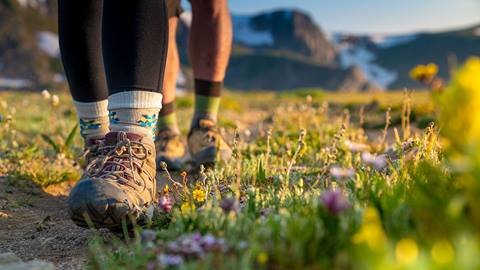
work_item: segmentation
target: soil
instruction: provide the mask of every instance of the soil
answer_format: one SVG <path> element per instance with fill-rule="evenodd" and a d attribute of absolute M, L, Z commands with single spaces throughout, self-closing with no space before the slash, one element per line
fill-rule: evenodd
<path fill-rule="evenodd" d="M 66 198 L 73 184 L 65 183 L 44 189 L 29 184 L 19 185 L 9 184 L 6 178 L 0 178 L 0 220 L 0 253 L 13 252 L 24 261 L 36 259 L 52 262 L 60 269 L 80 269 L 85 265 L 87 256 L 87 242 L 91 234 L 89 230 L 78 227 L 70 220 L 66 206 Z"/>

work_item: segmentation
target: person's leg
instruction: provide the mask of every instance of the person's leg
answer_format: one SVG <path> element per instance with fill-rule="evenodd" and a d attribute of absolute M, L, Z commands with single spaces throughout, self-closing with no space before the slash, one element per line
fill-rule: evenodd
<path fill-rule="evenodd" d="M 162 100 L 161 89 L 163 85 L 163 80 L 167 53 L 168 35 L 168 24 L 165 0 L 105 0 L 103 19 L 103 48 L 104 60 L 109 90 L 109 98 L 110 130 L 115 131 L 122 131 L 154 136 Z"/>
<path fill-rule="evenodd" d="M 99 0 L 85 0 L 79 1 L 59 0 L 59 14 L 58 18 L 59 32 L 59 40 L 63 64 L 69 86 L 79 118 L 81 133 L 84 138 L 87 139 L 87 148 L 89 139 L 103 138 L 108 131 L 108 121 L 107 100 L 108 92 L 102 56 L 101 37 L 101 26 L 103 1 Z"/>
<path fill-rule="evenodd" d="M 174 15 L 169 18 L 169 39 L 167 59 L 165 73 L 165 77 L 163 87 L 163 94 L 162 109 L 159 115 L 159 121 L 158 126 L 160 131 L 167 129 L 178 134 L 180 133 L 177 122 L 177 117 L 175 111 L 175 101 L 176 81 L 180 66 L 178 51 L 176 40 L 176 32 L 179 19 L 177 15 Z M 168 4 L 174 1 L 169 0 Z"/>
<path fill-rule="evenodd" d="M 180 131 L 177 122 L 177 117 L 175 109 L 175 96 L 177 76 L 180 68 L 180 64 L 176 39 L 176 33 L 179 17 L 182 11 L 180 0 L 167 0 L 169 20 L 169 45 L 163 90 L 163 100 L 162 108 L 159 114 L 157 139 L 155 141 L 157 157 L 157 165 L 161 162 L 165 162 L 170 170 L 180 170 L 183 164 L 183 160 L 187 151 L 184 143 L 181 137 Z"/>
<path fill-rule="evenodd" d="M 232 41 L 232 23 L 227 0 L 209 0 L 203 1 L 195 0 L 191 0 L 192 10 L 193 15 L 190 35 L 189 54 L 193 69 L 195 81 L 195 112 L 192 125 L 196 127 L 201 119 L 208 119 L 216 121 L 220 102 L 220 97 L 224 79 L 231 51 Z"/>
<path fill-rule="evenodd" d="M 207 165 L 214 164 L 219 156 L 221 160 L 227 161 L 231 156 L 231 150 L 217 131 L 216 126 L 217 116 L 220 103 L 220 98 L 223 86 L 223 82 L 230 55 L 232 42 L 232 23 L 227 0 L 191 0 L 193 17 L 190 35 L 189 51 L 190 59 L 193 67 L 195 82 L 195 110 L 188 138 L 188 144 L 190 152 L 194 161 L 198 165 L 202 164 Z"/>
<path fill-rule="evenodd" d="M 160 90 L 162 86 L 167 52 L 168 28 L 165 0 L 105 0 L 103 16 L 103 50 L 104 62 L 109 91 L 108 104 L 111 131 L 106 135 L 104 144 L 100 147 L 101 153 L 96 162 L 91 163 L 87 168 L 87 175 L 73 188 L 69 198 L 69 205 L 73 219 L 79 226 L 87 226 L 86 214 L 97 227 L 122 228 L 123 220 L 144 223 L 152 217 L 156 193 L 156 184 L 155 147 L 153 141 L 158 114 L 161 108 L 162 97 Z"/>

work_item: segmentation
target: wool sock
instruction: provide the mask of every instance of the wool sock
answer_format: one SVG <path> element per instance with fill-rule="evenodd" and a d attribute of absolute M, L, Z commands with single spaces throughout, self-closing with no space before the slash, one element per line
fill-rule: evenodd
<path fill-rule="evenodd" d="M 216 122 L 219 108 L 220 104 L 220 98 L 223 86 L 223 82 L 217 82 L 195 79 L 195 109 L 193 118 L 192 123 L 192 127 L 198 126 L 200 120 L 204 119 L 208 119 Z"/>
<path fill-rule="evenodd" d="M 73 101 L 74 105 L 76 108 L 79 120 L 80 132 L 84 139 L 95 138 L 101 138 L 105 136 L 109 131 L 108 110 L 107 111 L 108 101 L 103 99 L 102 101 L 92 102 L 83 102 Z"/>
<path fill-rule="evenodd" d="M 121 131 L 138 134 L 152 138 L 154 141 L 158 118 L 158 114 L 162 106 L 162 96 L 160 93 L 145 91 L 128 91 L 126 92 L 120 92 L 109 96 L 108 108 L 109 112 L 110 128 L 111 131 Z"/>
<path fill-rule="evenodd" d="M 158 122 L 158 129 L 161 130 L 169 130 L 175 132 L 176 134 L 180 134 L 180 132 L 177 121 L 177 117 L 175 109 L 175 101 L 171 101 L 173 102 L 166 103 L 162 105 L 162 109 L 160 110 Z"/>

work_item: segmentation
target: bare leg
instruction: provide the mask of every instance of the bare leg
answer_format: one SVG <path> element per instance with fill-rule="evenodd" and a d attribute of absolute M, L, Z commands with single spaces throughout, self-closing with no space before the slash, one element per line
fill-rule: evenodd
<path fill-rule="evenodd" d="M 232 152 L 216 128 L 216 124 L 224 78 L 231 51 L 232 39 L 232 23 L 227 0 L 191 0 L 193 16 L 190 36 L 189 53 L 194 72 L 195 82 L 195 110 L 188 139 L 188 144 L 191 156 L 196 165 L 211 165 L 218 161 L 217 157 L 221 160 L 226 161 L 230 159 Z"/>
<path fill-rule="evenodd" d="M 232 39 L 232 23 L 227 0 L 191 0 L 193 16 L 190 35 L 189 52 L 191 62 L 193 67 L 195 79 L 219 82 L 224 80 L 226 70 L 231 51 Z"/>
<path fill-rule="evenodd" d="M 176 33 L 178 22 L 178 17 L 174 16 L 169 19 L 169 39 L 167 59 L 165 74 L 165 77 L 163 85 L 163 104 L 172 103 L 175 99 L 176 82 L 180 64 L 179 63 L 179 58 L 176 40 Z"/>

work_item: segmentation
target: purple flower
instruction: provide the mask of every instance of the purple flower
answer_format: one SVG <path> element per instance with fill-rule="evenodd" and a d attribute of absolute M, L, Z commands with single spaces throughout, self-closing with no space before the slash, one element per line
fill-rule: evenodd
<path fill-rule="evenodd" d="M 171 198 L 167 195 L 160 197 L 159 205 L 159 209 L 160 208 L 162 212 L 167 213 L 171 212 L 173 205 Z"/>
<path fill-rule="evenodd" d="M 323 206 L 327 209 L 330 214 L 337 215 L 347 209 L 350 205 L 347 199 L 343 196 L 341 192 L 335 190 L 333 191 L 327 191 L 321 198 Z"/>
<path fill-rule="evenodd" d="M 231 197 L 229 198 L 224 198 L 220 201 L 219 205 L 222 210 L 223 210 L 225 214 L 231 212 L 231 211 L 235 211 L 237 207 L 237 203 L 235 198 Z"/>
<path fill-rule="evenodd" d="M 182 256 L 176 255 L 161 254 L 157 256 L 157 260 L 161 265 L 168 266 L 178 266 L 181 264 L 183 264 L 184 260 Z"/>

